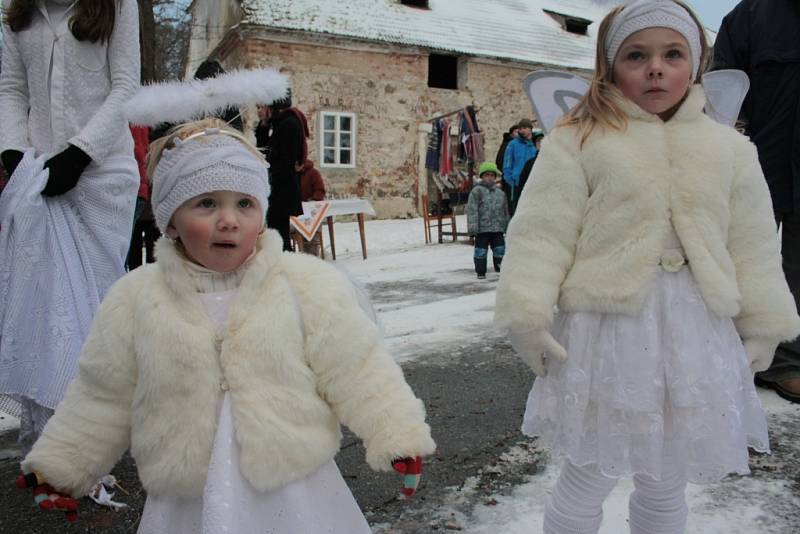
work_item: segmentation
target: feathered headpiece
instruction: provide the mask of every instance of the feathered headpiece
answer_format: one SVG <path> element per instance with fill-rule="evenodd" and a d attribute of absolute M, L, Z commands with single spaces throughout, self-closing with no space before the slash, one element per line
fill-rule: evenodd
<path fill-rule="evenodd" d="M 164 123 L 182 123 L 217 114 L 228 108 L 261 104 L 268 104 L 286 97 L 288 93 L 289 85 L 287 77 L 272 69 L 253 69 L 232 71 L 213 78 L 202 80 L 195 79 L 182 82 L 163 82 L 142 87 L 125 105 L 126 119 L 133 125 L 154 126 Z"/>

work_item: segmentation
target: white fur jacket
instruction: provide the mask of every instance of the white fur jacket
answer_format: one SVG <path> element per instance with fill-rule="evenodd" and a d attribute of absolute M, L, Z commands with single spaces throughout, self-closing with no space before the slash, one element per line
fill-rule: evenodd
<path fill-rule="evenodd" d="M 800 333 L 800 319 L 783 274 L 770 196 L 753 144 L 732 128 L 718 124 L 702 113 L 706 97 L 701 87 L 696 85 L 673 118 L 665 122 L 628 101 L 624 102 L 629 124 L 624 132 L 596 130 L 580 149 L 575 127 L 558 127 L 547 137 L 508 230 L 508 245 L 497 293 L 495 324 L 510 330 L 550 329 L 555 304 L 562 311 L 618 312 L 633 315 L 639 312 L 649 291 L 672 221 L 707 306 L 719 316 L 732 317 L 742 338 L 760 337 L 775 341 L 792 339 Z"/>
<path fill-rule="evenodd" d="M 310 474 L 335 455 L 340 445 L 340 420 L 364 440 L 370 467 L 390 471 L 392 459 L 433 453 L 434 447 L 422 402 L 414 396 L 400 368 L 383 348 L 380 332 L 359 305 L 354 288 L 337 269 L 305 254 L 282 254 L 279 234 L 268 230 L 258 243 L 260 248 L 244 276 L 220 337 L 216 337 L 211 323 L 174 246 L 164 238 L 158 243 L 158 262 L 131 272 L 113 286 L 100 306 L 80 359 L 80 372 L 22 466 L 25 472 L 39 471 L 52 486 L 80 497 L 130 449 L 147 493 L 173 497 L 195 497 L 202 493 L 214 438 L 222 387 L 229 387 L 242 474 L 260 491 L 273 489 Z"/>

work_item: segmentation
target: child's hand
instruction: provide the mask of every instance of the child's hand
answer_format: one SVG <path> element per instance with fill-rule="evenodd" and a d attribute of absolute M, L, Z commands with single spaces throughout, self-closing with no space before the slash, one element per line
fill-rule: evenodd
<path fill-rule="evenodd" d="M 510 341 L 514 349 L 519 355 L 532 369 L 537 376 L 546 376 L 545 360 L 547 356 L 555 357 L 561 360 L 566 360 L 567 356 L 566 350 L 557 342 L 547 330 L 541 329 L 527 331 L 521 332 L 512 330 L 509 335 Z"/>
<path fill-rule="evenodd" d="M 410 498 L 415 494 L 421 478 L 422 470 L 422 459 L 419 455 L 414 458 L 405 458 L 392 461 L 393 468 L 399 473 L 404 475 L 402 491 L 406 498 Z"/>
<path fill-rule="evenodd" d="M 41 510 L 47 510 L 56 509 L 65 512 L 66 518 L 69 522 L 75 522 L 77 518 L 78 501 L 57 491 L 43 480 L 42 477 L 35 473 L 30 473 L 26 475 L 19 475 L 16 480 L 16 486 L 21 489 L 31 489 L 35 501 Z"/>

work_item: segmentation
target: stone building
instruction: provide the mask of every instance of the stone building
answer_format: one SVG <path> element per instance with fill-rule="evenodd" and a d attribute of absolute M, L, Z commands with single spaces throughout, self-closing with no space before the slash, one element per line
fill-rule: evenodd
<path fill-rule="evenodd" d="M 414 216 L 419 213 L 421 196 L 429 186 L 424 166 L 426 139 L 432 118 L 471 105 L 477 109 L 478 124 L 485 136 L 486 159 L 493 159 L 505 132 L 512 123 L 533 114 L 520 82 L 531 71 L 544 68 L 575 70 L 589 75 L 592 68 L 597 27 L 611 0 L 194 0 L 191 6 L 192 26 L 187 73 L 208 57 L 219 60 L 225 68 L 275 67 L 290 77 L 295 105 L 307 113 L 312 134 L 309 144 L 310 155 L 322 172 L 332 195 L 363 195 L 371 200 L 380 218 Z"/>

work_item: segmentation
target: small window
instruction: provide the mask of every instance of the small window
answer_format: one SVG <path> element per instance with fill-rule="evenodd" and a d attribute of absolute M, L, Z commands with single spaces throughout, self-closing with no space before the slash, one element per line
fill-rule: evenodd
<path fill-rule="evenodd" d="M 548 10 L 543 10 L 561 25 L 564 30 L 571 33 L 579 35 L 587 35 L 588 27 L 593 21 L 579 17 L 555 12 Z"/>
<path fill-rule="evenodd" d="M 400 0 L 400 3 L 407 6 L 421 8 L 425 9 L 429 9 L 429 4 L 428 0 Z"/>
<path fill-rule="evenodd" d="M 448 89 L 458 89 L 459 58 L 455 56 L 434 54 L 430 54 L 428 60 L 428 87 Z"/>
<path fill-rule="evenodd" d="M 321 166 L 328 167 L 340 167 L 351 168 L 355 167 L 356 127 L 356 119 L 355 114 L 342 112 L 321 112 L 321 119 L 322 131 L 320 148 L 321 156 Z"/>

